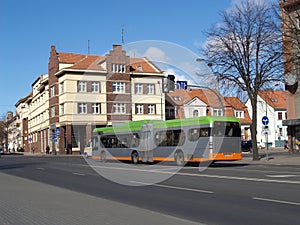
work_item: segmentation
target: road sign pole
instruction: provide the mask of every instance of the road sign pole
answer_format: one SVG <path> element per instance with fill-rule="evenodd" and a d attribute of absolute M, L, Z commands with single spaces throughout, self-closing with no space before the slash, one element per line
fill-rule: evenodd
<path fill-rule="evenodd" d="M 267 162 L 269 160 L 268 153 L 268 135 L 267 131 L 265 135 L 266 143 L 266 156 Z"/>

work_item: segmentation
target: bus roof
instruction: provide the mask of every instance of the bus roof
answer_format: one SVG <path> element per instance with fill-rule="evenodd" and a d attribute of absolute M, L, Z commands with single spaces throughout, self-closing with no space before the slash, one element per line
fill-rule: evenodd
<path fill-rule="evenodd" d="M 214 121 L 235 122 L 241 123 L 240 122 L 236 117 L 231 117 L 209 116 L 202 116 L 204 117 L 187 118 L 183 119 L 163 120 L 144 120 L 127 122 L 119 126 L 104 127 L 98 128 L 96 128 L 92 131 L 95 133 L 114 133 L 132 131 L 139 131 L 142 129 L 142 125 L 147 124 L 152 124 L 153 128 L 162 128 L 179 127 L 205 124 L 210 124 L 214 122 Z"/>

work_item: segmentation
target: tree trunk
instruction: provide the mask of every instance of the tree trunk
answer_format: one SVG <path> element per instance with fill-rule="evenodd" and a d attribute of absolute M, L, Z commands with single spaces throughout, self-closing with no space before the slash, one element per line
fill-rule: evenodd
<path fill-rule="evenodd" d="M 254 99 L 250 97 L 250 99 L 252 107 L 252 125 L 250 127 L 251 131 L 252 145 L 253 156 L 253 160 L 260 160 L 259 154 L 257 146 L 257 103 L 257 99 L 258 98 Z"/>

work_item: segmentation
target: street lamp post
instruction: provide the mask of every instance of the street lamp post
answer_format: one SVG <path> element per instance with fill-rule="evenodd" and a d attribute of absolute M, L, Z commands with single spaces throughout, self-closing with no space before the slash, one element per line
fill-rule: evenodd
<path fill-rule="evenodd" d="M 219 107 L 218 109 L 219 111 L 221 107 L 222 112 L 222 116 L 225 112 L 224 113 L 224 108 L 223 103 L 219 94 L 218 91 L 215 90 L 211 88 L 206 86 L 196 85 L 189 85 L 189 87 L 201 88 L 210 90 L 211 91 L 217 96 L 218 100 L 218 107 Z M 196 61 L 200 63 L 202 62 L 206 62 L 206 60 L 201 58 L 197 58 Z M 212 69 L 211 70 L 212 64 L 213 63 L 209 62 L 205 64 L 207 65 L 206 66 L 210 68 L 211 71 Z M 219 79 L 217 79 L 217 86 L 218 84 L 217 88 L 219 91 Z M 215 74 L 212 70 L 211 73 L 215 75 L 216 73 Z"/>

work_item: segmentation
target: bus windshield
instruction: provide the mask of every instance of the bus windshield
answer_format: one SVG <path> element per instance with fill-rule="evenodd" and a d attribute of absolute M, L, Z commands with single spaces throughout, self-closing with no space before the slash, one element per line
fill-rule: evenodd
<path fill-rule="evenodd" d="M 213 123 L 212 136 L 217 136 L 234 137 L 241 137 L 241 129 L 239 125 L 239 123 L 235 122 L 229 122 L 217 121 Z"/>

